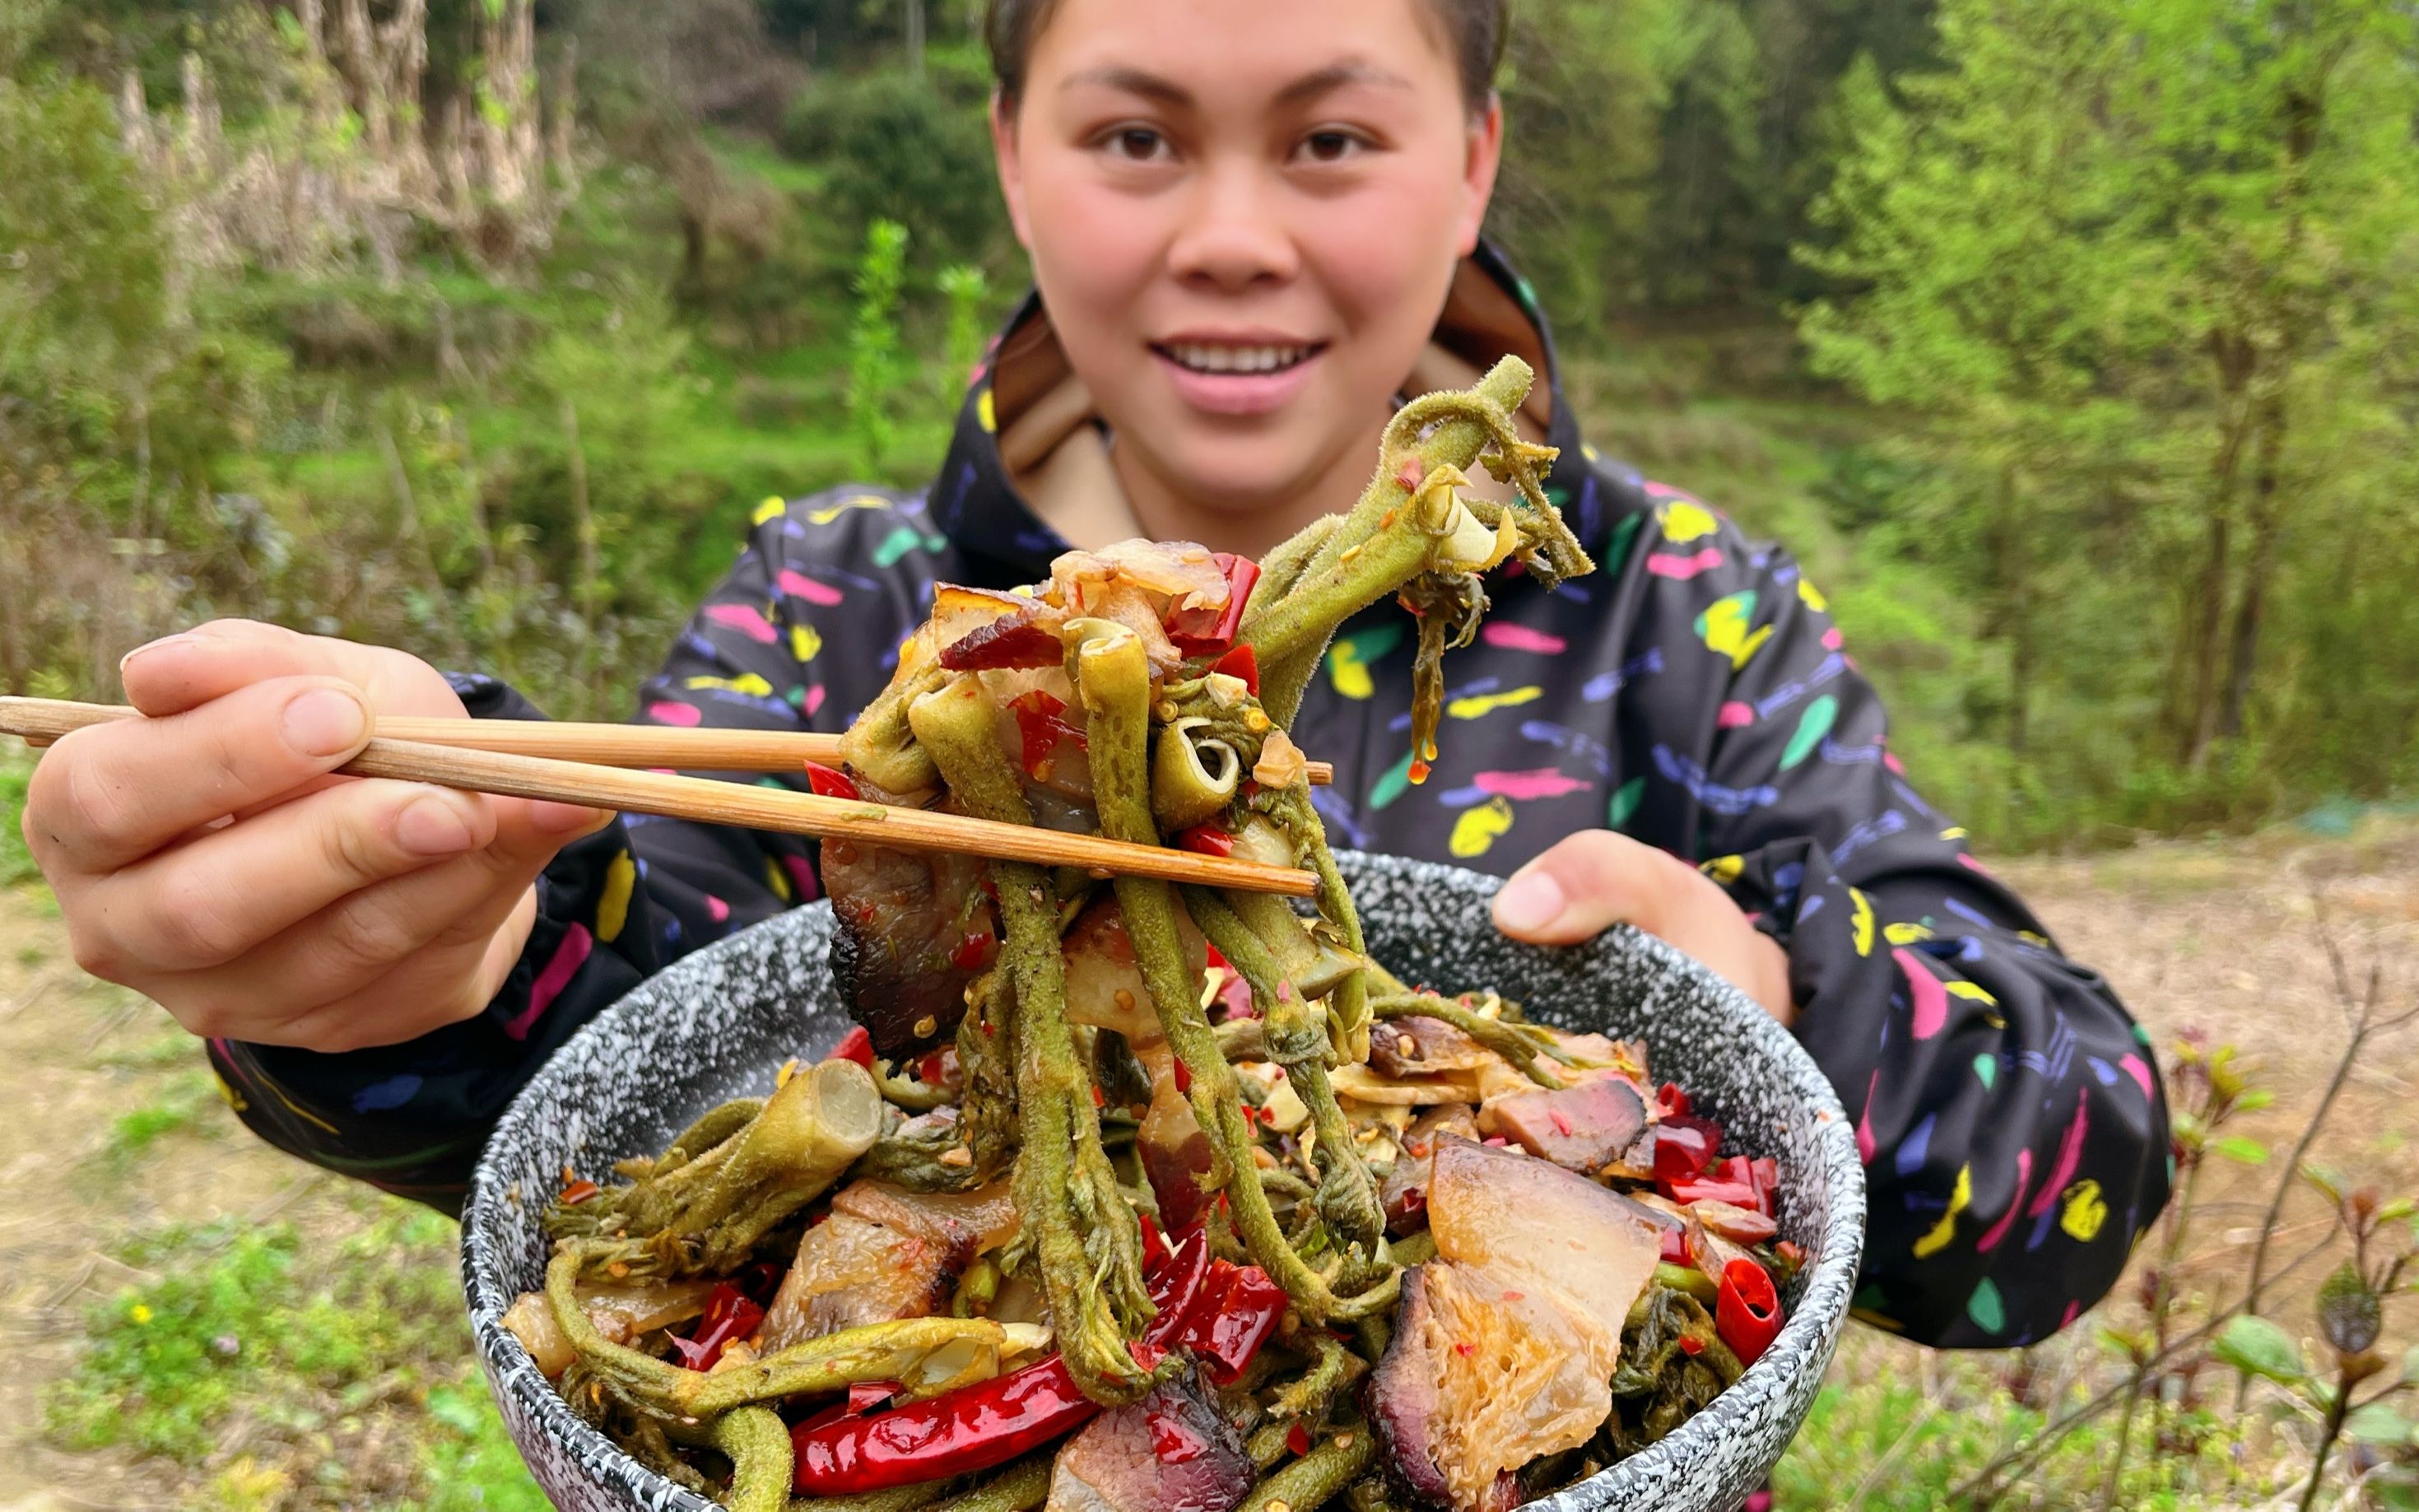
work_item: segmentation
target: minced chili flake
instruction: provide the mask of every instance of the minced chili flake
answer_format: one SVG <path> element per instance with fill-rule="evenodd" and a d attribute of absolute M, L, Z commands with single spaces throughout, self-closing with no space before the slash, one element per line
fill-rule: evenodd
<path fill-rule="evenodd" d="M 561 1203 L 565 1206 L 573 1206 L 592 1199 L 600 1195 L 601 1189 L 596 1182 L 582 1179 L 572 1181 L 563 1188 L 560 1196 Z"/>
<path fill-rule="evenodd" d="M 1287 1449 L 1298 1456 L 1307 1454 L 1310 1446 L 1310 1439 L 1307 1429 L 1300 1421 L 1295 1421 L 1288 1429 L 1286 1440 Z"/>
<path fill-rule="evenodd" d="M 1679 1336 L 1677 1343 L 1683 1353 L 1692 1357 L 1700 1355 L 1703 1348 L 1703 1342 L 1690 1335 L 1684 1334 Z"/>

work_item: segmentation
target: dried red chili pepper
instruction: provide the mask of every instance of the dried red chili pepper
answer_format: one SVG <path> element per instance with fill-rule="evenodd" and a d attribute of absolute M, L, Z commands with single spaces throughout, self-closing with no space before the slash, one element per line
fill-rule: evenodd
<path fill-rule="evenodd" d="M 811 1419 L 793 1431 L 795 1490 L 807 1495 L 838 1496 L 955 1476 L 994 1467 L 1073 1430 L 1102 1410 L 1079 1391 L 1062 1357 L 1055 1354 L 1009 1374 L 876 1415 Z M 1210 1264 L 1206 1233 L 1196 1228 L 1150 1273 L 1150 1294 L 1158 1312 L 1143 1341 L 1131 1346 L 1139 1364 L 1155 1365 L 1198 1303 Z"/>
<path fill-rule="evenodd" d="M 1724 1269 L 1718 1293 L 1715 1319 L 1718 1335 L 1743 1364 L 1751 1365 L 1763 1355 L 1780 1331 L 1784 1320 L 1782 1308 L 1769 1274 L 1755 1260 L 1734 1258 Z"/>

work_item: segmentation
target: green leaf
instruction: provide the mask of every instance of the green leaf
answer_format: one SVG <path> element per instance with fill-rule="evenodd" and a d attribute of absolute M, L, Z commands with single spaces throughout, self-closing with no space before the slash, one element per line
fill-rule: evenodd
<path fill-rule="evenodd" d="M 2237 1135 L 2220 1139 L 2209 1146 L 2210 1151 L 2228 1160 L 2248 1165 L 2265 1165 L 2272 1153 L 2267 1146 L 2249 1137 Z"/>
<path fill-rule="evenodd" d="M 2271 1089 L 2256 1088 L 2245 1092 L 2235 1103 L 2234 1111 L 2238 1113 L 2247 1113 L 2260 1110 L 2273 1105 L 2276 1096 Z"/>
<path fill-rule="evenodd" d="M 2413 1345 L 2406 1351 L 2400 1379 L 2405 1384 L 2419 1385 L 2419 1345 Z"/>
<path fill-rule="evenodd" d="M 2317 1312 L 2322 1335 L 2338 1353 L 2354 1356 L 2373 1348 L 2381 1330 L 2381 1302 L 2354 1264 L 2348 1260 L 2321 1284 L 2317 1302 Z"/>
<path fill-rule="evenodd" d="M 2365 1483 L 2365 1488 L 2387 1512 L 2419 1512 L 2419 1485 L 2405 1476 L 2400 1478 L 2372 1479 Z"/>
<path fill-rule="evenodd" d="M 2298 1342 L 2283 1329 L 2267 1319 L 2245 1314 L 2232 1319 L 2211 1350 L 2214 1358 L 2244 1374 L 2263 1377 L 2290 1386 L 2306 1381 L 2309 1375 Z"/>
<path fill-rule="evenodd" d="M 2343 1430 L 2346 1436 L 2357 1442 L 2379 1445 L 2401 1445 L 2411 1442 L 2413 1430 L 2412 1423 L 2391 1405 L 2383 1402 L 2372 1402 L 2352 1411 L 2345 1420 Z"/>

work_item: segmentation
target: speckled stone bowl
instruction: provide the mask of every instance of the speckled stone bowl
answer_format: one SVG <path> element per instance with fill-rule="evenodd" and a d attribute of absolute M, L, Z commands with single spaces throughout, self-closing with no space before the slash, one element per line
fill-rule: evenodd
<path fill-rule="evenodd" d="M 1748 1152 L 1780 1159 L 1780 1226 L 1810 1257 L 1788 1299 L 1790 1319 L 1769 1352 L 1703 1412 L 1649 1450 L 1533 1506 L 1562 1512 L 1620 1508 L 1715 1512 L 1737 1507 L 1777 1461 L 1809 1408 L 1843 1324 L 1861 1253 L 1865 1211 L 1862 1174 L 1850 1128 L 1828 1084 L 1796 1042 L 1746 998 L 1661 943 L 1623 928 L 1582 949 L 1548 952 L 1507 943 L 1490 926 L 1487 905 L 1497 879 L 1428 864 L 1348 855 L 1343 858 L 1375 955 L 1403 978 L 1452 991 L 1494 987 L 1556 1026 L 1647 1039 L 1655 1075 L 1682 1084 Z M 800 908 L 686 958 L 643 985 L 566 1044 L 513 1104 L 478 1165 L 462 1230 L 465 1284 L 480 1352 L 504 1420 L 537 1479 L 558 1506 L 577 1512 L 701 1512 L 713 1504 L 639 1467 L 571 1413 L 499 1319 L 516 1295 L 540 1285 L 546 1246 L 535 1218 L 566 1165 L 601 1179 L 613 1160 L 656 1151 L 698 1113 L 730 1097 L 766 1091 L 781 1060 L 829 1047 L 847 1026 L 827 967 L 829 908 Z"/>

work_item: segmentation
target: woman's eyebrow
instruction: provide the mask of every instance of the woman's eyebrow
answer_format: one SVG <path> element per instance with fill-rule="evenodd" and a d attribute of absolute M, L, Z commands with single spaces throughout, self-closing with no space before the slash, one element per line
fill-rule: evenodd
<path fill-rule="evenodd" d="M 1100 86 L 1137 95 L 1176 106 L 1191 105 L 1193 95 L 1175 83 L 1142 69 L 1125 66 L 1105 65 L 1077 72 L 1068 77 L 1059 86 L 1063 90 L 1089 86 Z"/>
<path fill-rule="evenodd" d="M 1299 106 L 1350 85 L 1366 85 L 1389 88 L 1413 87 L 1405 77 L 1363 60 L 1345 60 L 1312 70 L 1286 85 L 1274 98 L 1280 106 Z M 1192 93 L 1168 79 L 1131 66 L 1105 65 L 1073 73 L 1061 84 L 1062 89 L 1097 85 L 1136 95 L 1179 108 L 1194 103 Z"/>
<path fill-rule="evenodd" d="M 1341 89 L 1355 85 L 1407 89 L 1413 87 L 1409 79 L 1364 60 L 1347 59 L 1306 73 L 1285 86 L 1275 98 L 1279 105 L 1291 106 L 1303 104 Z"/>

